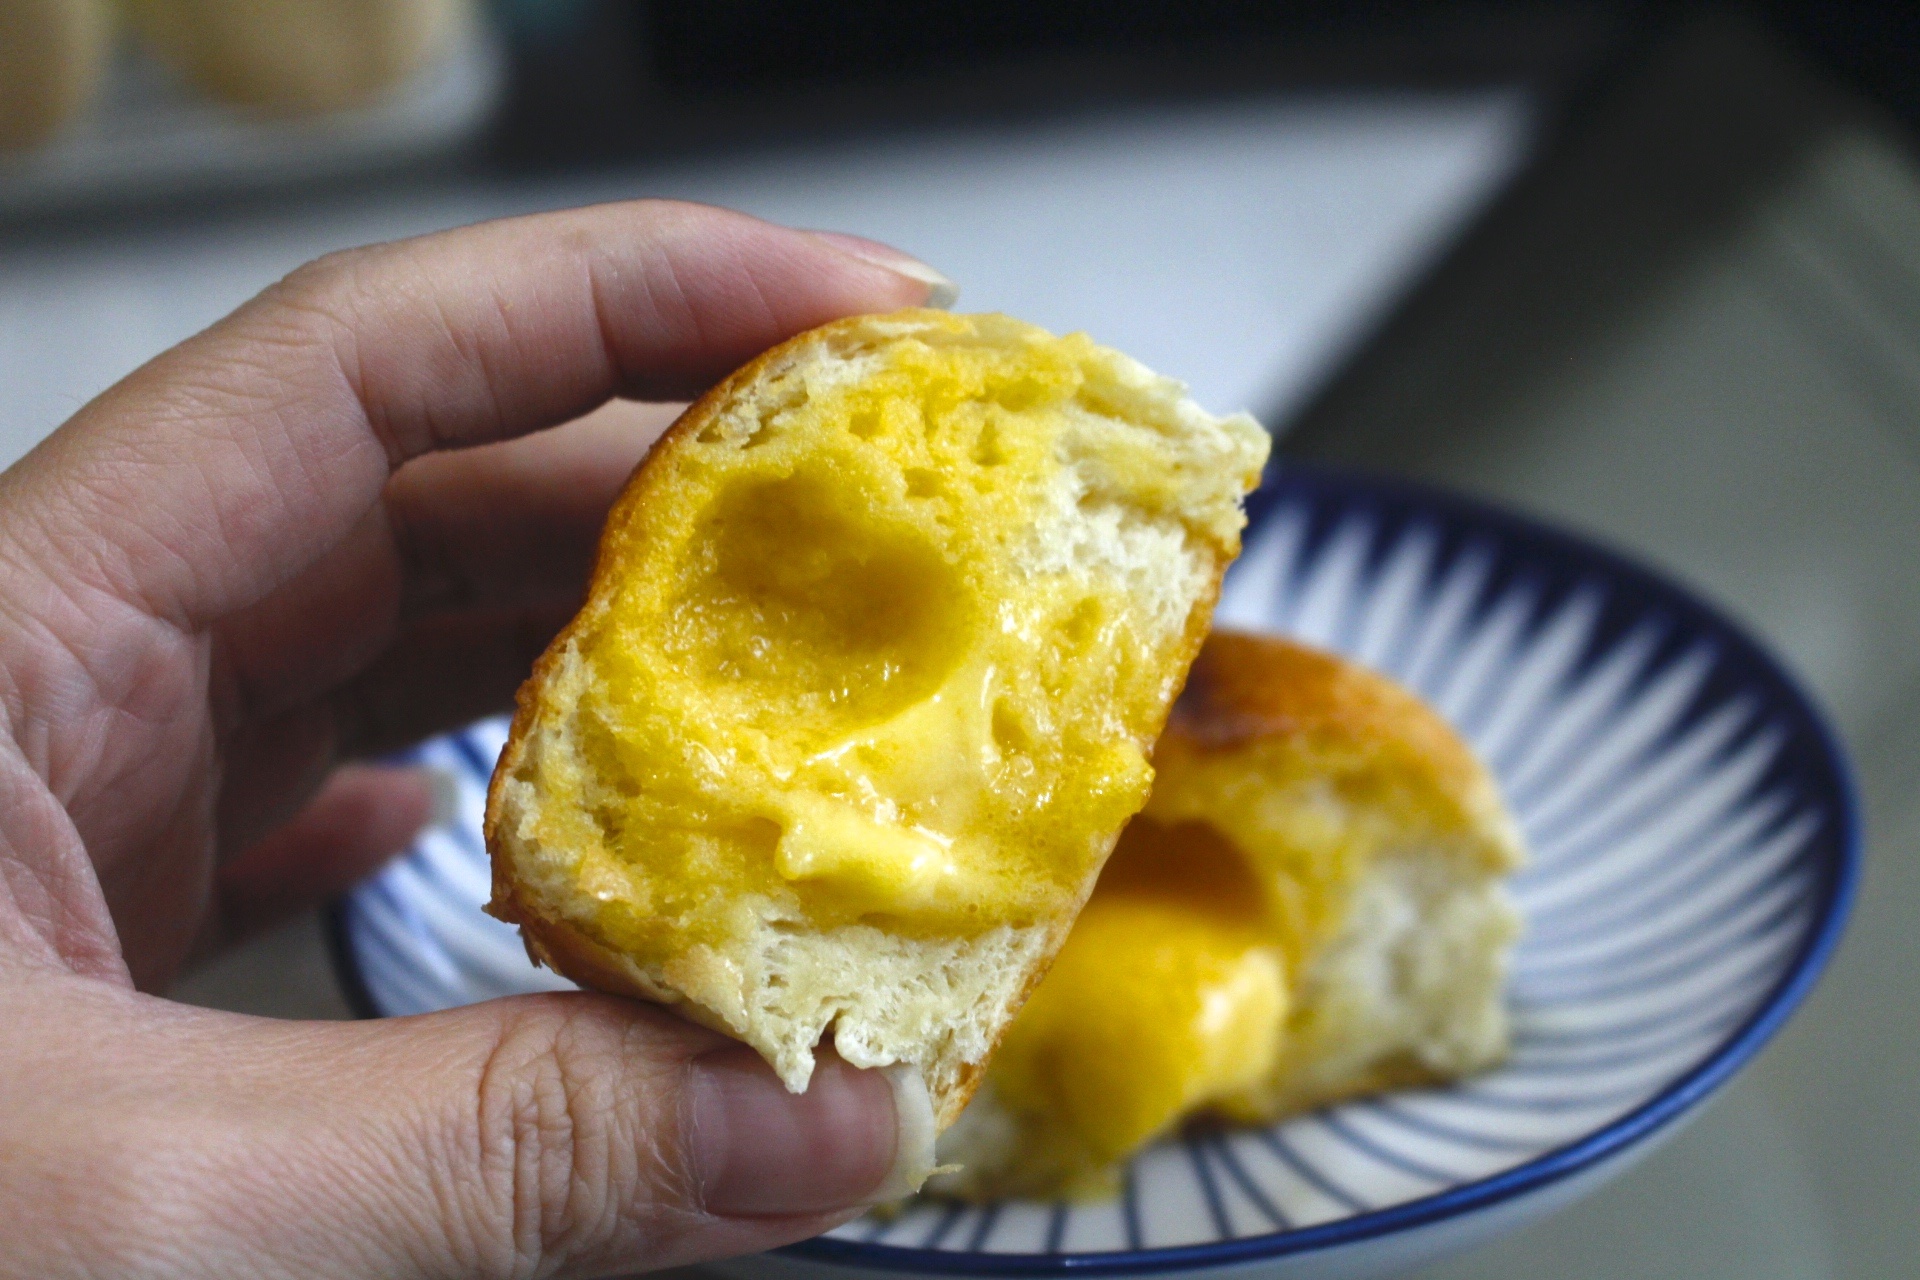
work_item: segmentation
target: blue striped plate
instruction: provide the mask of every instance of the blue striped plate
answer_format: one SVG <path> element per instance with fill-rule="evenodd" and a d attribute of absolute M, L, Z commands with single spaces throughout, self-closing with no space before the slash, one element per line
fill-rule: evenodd
<path fill-rule="evenodd" d="M 921 1205 L 893 1218 L 866 1217 L 815 1240 L 729 1266 L 742 1274 L 1171 1275 L 1228 1268 L 1254 1275 L 1336 1277 L 1380 1274 L 1472 1244 L 1567 1202 L 1619 1171 L 1756 1053 L 1805 995 L 1838 939 L 1858 867 L 1858 814 L 1840 748 L 1804 695 L 1769 656 L 1716 612 L 1640 567 L 1564 534 L 1473 502 L 1395 482 L 1289 468 L 1254 497 L 1246 552 L 1229 575 L 1216 618 L 1224 625 L 1281 632 L 1358 658 L 1420 691 L 1471 740 L 1500 778 L 1534 856 L 1514 887 L 1528 923 L 1510 983 L 1516 1050 L 1502 1069 L 1454 1087 L 1416 1090 L 1345 1104 L 1268 1128 L 1193 1132 L 1150 1148 L 1131 1164 L 1121 1197 L 1099 1204 Z M 513 930 L 479 913 L 490 883 L 479 831 L 486 783 L 506 727 L 495 719 L 426 744 L 414 754 L 463 778 L 461 813 L 343 901 L 334 920 L 343 978 L 368 1013 L 410 1014 L 567 983 L 530 966 Z"/>

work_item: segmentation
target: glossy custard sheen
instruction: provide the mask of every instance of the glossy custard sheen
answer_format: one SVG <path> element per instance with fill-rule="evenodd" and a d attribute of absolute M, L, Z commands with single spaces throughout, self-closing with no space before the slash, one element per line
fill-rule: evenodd
<path fill-rule="evenodd" d="M 569 731 L 582 768 L 549 778 L 541 841 L 579 859 L 565 874 L 597 904 L 585 932 L 645 964 L 741 934 L 756 912 L 824 927 L 866 921 L 903 935 L 964 935 L 1045 921 L 1072 907 L 1116 831 L 1145 800 L 1152 774 L 1146 757 L 1169 703 L 1211 588 L 1190 582 L 1164 592 L 1073 570 L 1050 537 L 1124 507 L 1142 536 L 1231 547 L 1238 529 L 1182 525 L 1183 477 L 1150 423 L 1117 432 L 1115 358 L 1081 337 L 1036 336 L 1020 352 L 932 339 L 886 344 L 862 356 L 855 377 L 787 371 L 752 423 L 716 423 L 636 479 L 610 523 L 596 600 L 573 637 L 586 674 Z M 1143 401 L 1127 413 L 1167 412 Z"/>
<path fill-rule="evenodd" d="M 1265 923 L 1259 888 L 1234 849 L 1209 830 L 1193 824 L 1169 829 L 1142 817 L 1129 826 L 1054 966 L 1009 1030 L 990 1068 L 997 1100 L 1017 1116 L 1025 1132 L 1020 1189 L 1093 1193 L 1107 1190 L 1111 1167 L 1182 1116 L 1199 1109 L 1230 1107 L 1232 1099 L 1262 1082 L 1277 1060 L 1288 1006 L 1284 960 Z"/>

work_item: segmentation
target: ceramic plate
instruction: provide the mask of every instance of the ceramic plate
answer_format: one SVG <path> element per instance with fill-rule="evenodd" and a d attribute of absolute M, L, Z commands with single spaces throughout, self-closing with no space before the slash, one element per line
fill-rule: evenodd
<path fill-rule="evenodd" d="M 1471 740 L 1499 777 L 1534 857 L 1514 886 L 1527 922 L 1509 986 L 1516 1048 L 1505 1067 L 1467 1082 L 1357 1101 L 1266 1128 L 1192 1132 L 1152 1147 L 1131 1163 L 1119 1198 L 1095 1204 L 1012 1202 L 980 1208 L 924 1204 L 892 1218 L 866 1217 L 815 1240 L 732 1265 L 743 1271 L 1000 1275 L 1108 1275 L 1233 1270 L 1273 1275 L 1356 1276 L 1397 1268 L 1477 1241 L 1563 1203 L 1615 1173 L 1751 1058 L 1797 1006 L 1837 941 L 1857 869 L 1857 817 L 1844 762 L 1823 721 L 1778 664 L 1718 613 L 1644 569 L 1560 532 L 1457 497 L 1376 479 L 1289 468 L 1254 497 L 1245 554 L 1229 574 L 1216 617 L 1221 625 L 1283 633 L 1357 658 L 1421 692 Z M 479 912 L 490 886 L 480 827 L 485 785 L 506 728 L 493 719 L 412 752 L 462 779 L 461 813 L 343 901 L 334 922 L 344 980 L 369 1014 L 408 1014 L 568 984 L 530 966 L 514 931 Z"/>

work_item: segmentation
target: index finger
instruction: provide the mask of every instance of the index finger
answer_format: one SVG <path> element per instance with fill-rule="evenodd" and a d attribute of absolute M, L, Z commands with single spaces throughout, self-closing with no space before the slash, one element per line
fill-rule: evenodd
<path fill-rule="evenodd" d="M 939 277 L 881 247 L 789 229 L 709 207 L 646 201 L 512 219 L 330 256 L 299 270 L 205 332 L 154 360 L 91 403 L 5 479 L 14 538 L 31 540 L 30 557 L 67 583 L 91 586 L 190 630 L 261 599 L 335 545 L 377 498 L 393 468 L 421 453 L 511 437 L 569 420 L 617 394 L 637 398 L 684 396 L 794 333 L 843 315 L 923 303 Z"/>

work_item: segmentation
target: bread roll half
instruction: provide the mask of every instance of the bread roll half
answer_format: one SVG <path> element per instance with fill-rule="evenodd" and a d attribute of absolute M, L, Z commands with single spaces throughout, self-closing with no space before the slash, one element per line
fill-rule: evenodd
<path fill-rule="evenodd" d="M 1353 662 L 1278 638 L 1222 632 L 1210 638 L 1160 750 L 1166 767 L 1144 816 L 1162 827 L 1207 823 L 1243 852 L 1265 889 L 1294 978 L 1294 999 L 1279 1057 L 1268 1077 L 1237 1104 L 1241 1112 L 1269 1119 L 1378 1089 L 1441 1081 L 1487 1069 L 1505 1058 L 1510 1041 L 1504 994 L 1508 957 L 1521 925 L 1505 881 L 1525 860 L 1523 841 L 1490 772 L 1443 718 L 1409 690 Z"/>
<path fill-rule="evenodd" d="M 1509 1048 L 1503 981 L 1519 922 L 1504 883 L 1523 858 L 1519 835 L 1488 772 L 1440 716 L 1404 688 L 1354 663 L 1275 637 L 1220 632 L 1209 637 L 1156 751 L 1157 780 L 1146 807 L 1127 829 L 1059 962 L 1010 1031 L 974 1104 L 941 1141 L 940 1156 L 963 1166 L 935 1190 L 969 1199 L 1108 1193 L 1122 1162 L 1141 1144 L 1196 1112 L 1263 1123 L 1356 1094 L 1450 1079 L 1497 1065 Z"/>
<path fill-rule="evenodd" d="M 1149 753 L 1205 633 L 1222 571 L 1238 550 L 1242 499 L 1263 465 L 1268 439 L 1250 417 L 1212 418 L 1175 383 L 1079 335 L 1060 338 L 1002 316 L 912 311 L 829 323 L 762 355 L 690 408 L 635 474 L 610 516 L 586 605 L 535 666 L 492 784 L 487 817 L 496 916 L 518 924 L 533 958 L 587 985 L 667 1003 L 758 1048 L 793 1091 L 805 1089 L 822 1038 L 856 1066 L 913 1065 L 943 1127 L 960 1112 L 1004 1027 L 1059 947 L 1121 828 L 1149 793 Z"/>

